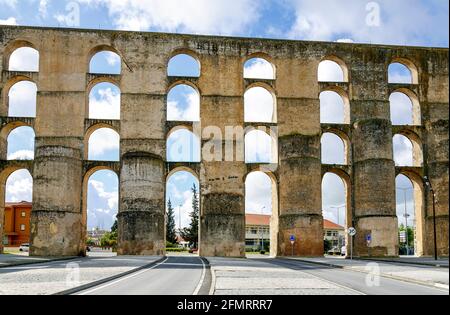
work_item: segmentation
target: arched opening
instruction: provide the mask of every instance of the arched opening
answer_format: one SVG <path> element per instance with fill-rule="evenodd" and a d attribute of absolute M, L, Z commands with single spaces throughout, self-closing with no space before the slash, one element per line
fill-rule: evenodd
<path fill-rule="evenodd" d="M 342 138 L 337 135 L 333 133 L 323 133 L 321 140 L 321 144 L 322 164 L 341 165 L 347 165 L 347 156 L 348 156 L 346 143 Z"/>
<path fill-rule="evenodd" d="M 247 175 L 245 183 L 245 245 L 247 255 L 258 254 L 269 254 L 274 258 L 277 254 L 277 250 L 278 242 L 277 238 L 278 230 L 278 200 L 277 183 L 273 174 L 259 171 L 255 171 Z"/>
<path fill-rule="evenodd" d="M 275 70 L 274 66 L 264 58 L 251 58 L 245 62 L 244 67 L 244 79 L 255 79 L 272 80 L 276 80 Z"/>
<path fill-rule="evenodd" d="M 121 100 L 121 92 L 119 88 L 114 84 L 106 82 L 102 82 L 95 85 L 91 90 L 89 96 L 89 118 L 92 119 L 115 120 L 120 120 Z"/>
<path fill-rule="evenodd" d="M 419 137 L 411 133 L 412 134 L 405 135 L 399 134 L 395 135 L 393 139 L 394 159 L 396 166 L 402 166 L 421 167 L 423 164 L 423 152 L 421 143 Z"/>
<path fill-rule="evenodd" d="M 201 158 L 201 149 L 199 137 L 192 132 L 188 129 L 184 127 L 180 127 L 178 128 L 174 128 L 169 134 L 167 140 L 167 162 L 200 162 Z"/>
<path fill-rule="evenodd" d="M 85 176 L 84 182 L 83 211 L 84 222 L 86 229 L 81 232 L 86 233 L 86 245 L 90 250 L 88 254 L 99 252 L 108 253 L 114 252 L 117 247 L 118 232 L 117 227 L 117 220 L 119 197 L 119 180 L 117 175 L 114 171 L 107 169 L 92 169 Z"/>
<path fill-rule="evenodd" d="M 184 84 L 179 84 L 170 89 L 167 98 L 167 121 L 193 121 L 197 122 L 200 121 L 200 95 L 198 91 L 192 87 L 188 85 Z"/>
<path fill-rule="evenodd" d="M 98 52 L 91 58 L 89 65 L 89 73 L 96 74 L 104 74 L 121 75 L 121 57 L 116 53 L 112 51 L 106 50 Z"/>
<path fill-rule="evenodd" d="M 277 152 L 276 143 L 272 137 L 265 132 L 260 130 L 252 130 L 245 134 L 245 163 L 249 164 L 268 163 L 276 163 L 277 159 Z"/>
<path fill-rule="evenodd" d="M 412 92 L 405 90 L 400 90 L 395 92 L 390 95 L 390 102 L 391 120 L 393 125 L 421 125 L 421 111 L 419 102 L 416 96 Z"/>
<path fill-rule="evenodd" d="M 324 241 L 325 255 L 336 255 L 347 256 L 348 235 L 346 233 L 346 229 L 352 226 L 352 222 L 349 197 L 350 191 L 348 180 L 349 179 L 333 173 L 326 173 L 323 178 L 322 183 L 322 205 L 324 221 Z"/>
<path fill-rule="evenodd" d="M 36 49 L 29 47 L 22 47 L 15 50 L 10 56 L 9 60 L 9 64 L 8 71 L 34 72 L 39 72 L 39 53 Z"/>
<path fill-rule="evenodd" d="M 24 80 L 16 83 L 9 89 L 8 96 L 8 117 L 36 117 L 37 90 L 37 85 L 31 81 Z"/>
<path fill-rule="evenodd" d="M 396 177 L 396 209 L 399 225 L 399 245 L 400 243 L 399 254 L 402 255 L 412 256 L 410 255 L 420 256 L 424 256 L 424 217 L 424 190 L 423 183 L 419 175 L 412 174 L 401 174 Z"/>
<path fill-rule="evenodd" d="M 334 91 L 325 91 L 320 94 L 320 100 L 321 122 L 323 124 L 350 124 L 350 107 L 349 102 L 347 97 L 344 98 L 343 96 Z"/>
<path fill-rule="evenodd" d="M 27 169 L 20 169 L 11 173 L 3 184 L 5 188 L 4 194 L 2 202 L 4 201 L 3 230 L 3 238 L 4 252 L 12 254 L 28 256 L 29 251 L 29 247 L 31 227 L 32 196 L 33 186 L 33 178 Z"/>
<path fill-rule="evenodd" d="M 120 160 L 120 137 L 118 133 L 114 130 L 110 128 L 100 128 L 96 129 L 92 129 L 95 131 L 89 131 L 86 136 L 88 140 L 88 146 L 87 159 L 91 161 L 111 161 L 115 162 Z"/>
<path fill-rule="evenodd" d="M 35 133 L 33 128 L 25 126 L 14 128 L 9 134 L 7 140 L 7 160 L 34 160 Z"/>
<path fill-rule="evenodd" d="M 320 62 L 318 69 L 318 82 L 348 82 L 349 77 L 348 76 L 348 69 L 344 62 L 338 58 L 334 57 L 329 57 Z"/>
<path fill-rule="evenodd" d="M 270 92 L 265 88 L 257 86 L 258 87 L 253 87 L 247 90 L 244 95 L 244 106 L 245 122 L 258 122 L 275 123 L 277 119 L 276 116 L 276 99 L 273 93 Z"/>
<path fill-rule="evenodd" d="M 171 252 L 174 248 L 195 254 L 197 254 L 201 246 L 199 237 L 200 199 L 200 186 L 198 176 L 192 170 L 185 168 L 177 168 L 170 173 L 167 179 L 166 196 L 166 233 L 167 251 Z"/>
<path fill-rule="evenodd" d="M 200 62 L 195 58 L 187 54 L 178 54 L 171 58 L 168 64 L 168 68 L 167 72 L 169 77 L 200 77 L 201 71 L 200 66 Z"/>
<path fill-rule="evenodd" d="M 418 84 L 418 72 L 417 68 L 411 61 L 404 59 L 396 59 L 389 65 L 388 72 L 388 82 L 394 84 Z"/>

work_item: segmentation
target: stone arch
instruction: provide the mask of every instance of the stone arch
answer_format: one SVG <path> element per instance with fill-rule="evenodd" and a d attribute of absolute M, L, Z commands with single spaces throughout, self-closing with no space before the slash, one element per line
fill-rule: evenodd
<path fill-rule="evenodd" d="M 319 96 L 321 103 L 321 123 L 329 123 L 329 122 L 322 121 L 323 113 L 322 102 L 326 103 L 324 102 L 327 101 L 323 99 L 323 96 L 327 94 L 328 93 L 335 93 L 332 95 L 336 95 L 339 96 L 342 100 L 343 106 L 342 111 L 343 109 L 342 117 L 343 115 L 343 120 L 337 123 L 343 124 L 350 124 L 351 122 L 351 110 L 349 98 L 347 92 L 346 92 L 340 87 L 336 86 L 334 87 L 329 87 L 321 91 L 320 95 Z M 337 122 L 335 121 L 334 121 L 330 123 L 335 123 Z"/>
<path fill-rule="evenodd" d="M 167 100 L 166 104 L 167 112 L 167 121 L 193 121 L 197 122 L 200 121 L 201 101 L 201 93 L 198 87 L 193 83 L 186 80 L 178 80 L 171 84 L 167 90 Z M 175 93 L 177 88 L 185 88 L 190 89 L 196 93 L 196 98 L 191 105 L 197 107 L 194 110 L 192 117 L 187 117 L 191 119 L 184 119 L 175 113 L 171 113 L 179 108 L 171 108 L 171 103 L 170 105 L 172 94 Z M 185 99 L 184 100 L 186 103 L 183 105 L 190 105 L 187 104 L 193 100 Z"/>
<path fill-rule="evenodd" d="M 34 160 L 35 140 L 36 135 L 35 134 L 35 130 L 30 126 L 24 123 L 18 123 L 21 124 L 15 127 L 16 128 L 11 129 L 6 137 L 7 150 L 6 154 L 7 160 Z M 22 156 L 23 157 L 18 157 L 14 158 L 10 157 L 11 152 L 10 151 L 10 146 L 14 144 L 15 143 L 11 143 L 13 139 L 11 139 L 12 133 L 19 129 L 24 130 L 24 128 L 32 131 L 32 149 L 32 157 L 29 156 L 29 152 L 28 152 L 22 152 Z M 14 123 L 10 124 L 8 125 L 14 125 Z M 24 157 L 23 153 L 27 153 L 25 155 Z M 21 148 L 23 150 L 18 150 L 20 151 L 25 151 Z M 3 138 L 3 133 L 2 136 Z"/>
<path fill-rule="evenodd" d="M 416 126 L 422 125 L 421 105 L 418 96 L 414 92 L 409 89 L 405 88 L 401 88 L 394 90 L 390 95 L 391 119 L 392 121 L 392 116 L 393 108 L 394 104 L 392 104 L 392 96 L 396 94 L 394 93 L 399 93 L 405 95 L 411 102 L 411 107 L 412 105 L 410 116 L 411 114 L 411 120 L 413 125 L 418 125 Z M 393 121 L 394 125 L 395 121 Z"/>
<path fill-rule="evenodd" d="M 201 141 L 199 136 L 195 134 L 193 130 L 193 126 L 185 125 L 180 125 L 173 128 L 167 133 L 166 140 L 166 146 L 167 150 L 166 155 L 166 160 L 169 162 L 188 162 L 195 163 L 201 161 Z M 181 140 L 177 139 L 173 140 L 174 134 L 180 134 Z M 179 153 L 180 157 L 178 159 L 175 155 Z M 188 143 L 181 143 L 184 141 L 182 140 L 190 142 Z M 186 132 L 184 135 L 180 132 Z M 175 141 L 173 144 L 171 141 Z M 177 141 L 180 141 L 177 145 Z"/>
<path fill-rule="evenodd" d="M 348 165 L 350 161 L 351 154 L 350 149 L 351 147 L 350 140 L 346 134 L 345 133 L 335 129 L 331 129 L 324 132 L 323 133 L 321 139 L 322 164 Z M 327 135 L 331 135 L 335 140 L 340 140 L 339 144 L 343 143 L 342 144 L 342 149 L 341 156 L 343 164 L 339 163 L 324 163 L 327 162 L 328 158 L 325 158 L 325 154 L 324 145 L 323 141 Z"/>
<path fill-rule="evenodd" d="M 186 48 L 178 48 L 173 51 L 169 56 L 166 61 L 167 69 L 167 76 L 170 77 L 190 77 L 197 78 L 201 76 L 201 68 L 202 66 L 198 54 L 191 50 Z M 197 66 L 197 68 L 193 74 L 185 73 L 184 74 L 188 74 L 190 75 L 185 75 L 171 74 L 171 67 L 173 62 L 176 62 L 176 58 L 183 55 L 188 57 L 189 62 L 195 61 Z M 179 74 L 183 74 L 183 73 L 180 72 Z"/>
<path fill-rule="evenodd" d="M 104 77 L 98 77 L 89 82 L 87 89 L 86 98 L 86 115 L 88 119 L 116 120 L 120 120 L 121 108 L 121 90 L 120 85 L 117 81 L 112 78 Z M 119 100 L 118 109 L 118 113 L 104 118 L 100 117 L 92 117 L 95 116 L 91 111 L 92 109 L 91 107 L 91 103 L 93 96 L 93 90 L 100 85 L 108 85 L 117 89 L 118 93 Z"/>
<path fill-rule="evenodd" d="M 5 160 L 7 159 L 8 138 L 11 132 L 16 129 L 22 127 L 28 127 L 32 128 L 34 127 L 30 124 L 24 121 L 13 121 L 1 127 L 0 134 L 0 159 Z"/>
<path fill-rule="evenodd" d="M 83 144 L 84 146 L 84 160 L 90 160 L 89 152 L 90 146 L 90 141 L 93 135 L 100 130 L 106 130 L 104 129 L 111 130 L 118 136 L 119 140 L 119 147 L 120 145 L 120 132 L 113 126 L 106 123 L 99 123 L 92 126 L 86 131 Z M 119 149 L 119 155 L 118 157 L 120 161 L 120 147 Z"/>
<path fill-rule="evenodd" d="M 278 145 L 276 135 L 267 133 L 267 128 L 259 128 L 249 127 L 245 129 L 244 141 L 245 153 L 245 164 L 274 164 L 278 163 Z M 267 143 L 263 143 L 264 156 L 262 159 L 258 158 L 259 153 L 258 153 L 261 140 Z M 257 137 L 252 142 L 248 139 L 253 137 Z M 251 145 L 256 145 L 256 148 L 249 146 Z M 262 136 L 262 139 L 258 138 Z M 255 155 L 252 158 L 251 155 Z"/>
<path fill-rule="evenodd" d="M 118 191 L 120 191 L 120 174 L 112 168 L 105 166 L 95 166 L 88 169 L 85 173 L 83 177 L 82 186 L 82 221 L 80 235 L 81 233 L 81 239 L 87 239 L 87 227 L 88 217 L 87 219 L 88 211 L 88 201 L 89 181 L 91 177 L 95 174 L 100 171 L 109 171 L 115 174 L 117 178 L 118 186 Z M 86 248 L 83 248 L 83 256 L 86 256 Z M 120 205 L 120 203 L 117 204 Z"/>
<path fill-rule="evenodd" d="M 339 212 L 345 205 L 345 221 L 344 226 L 347 232 L 347 229 L 353 226 L 352 196 L 352 185 L 351 178 L 349 174 L 343 170 L 338 168 L 329 168 L 322 176 L 322 201 L 325 193 L 324 185 L 325 181 L 327 175 L 330 174 L 337 177 L 342 181 L 343 187 L 345 194 L 345 201 L 343 206 L 340 208 L 338 204 L 337 206 Z M 350 244 L 350 239 L 349 235 L 345 232 L 345 243 L 346 245 Z M 346 255 L 348 256 L 351 254 L 347 251 Z"/>
<path fill-rule="evenodd" d="M 270 257 L 278 257 L 278 243 L 279 221 L 279 201 L 278 180 L 277 176 L 271 171 L 269 171 L 263 167 L 257 167 L 246 174 L 244 178 L 243 178 L 245 190 L 245 202 L 247 202 L 247 197 L 248 187 L 247 182 L 251 174 L 260 173 L 264 174 L 270 180 L 271 186 L 271 205 L 272 207 L 270 223 Z"/>
<path fill-rule="evenodd" d="M 412 187 L 413 193 L 414 208 L 415 224 L 415 238 L 414 242 L 415 251 L 415 255 L 420 257 L 425 255 L 426 251 L 425 247 L 427 243 L 425 230 L 426 222 L 425 195 L 425 188 L 423 179 L 420 174 L 410 170 L 399 172 L 396 177 L 396 181 L 402 175 L 406 177 L 410 182 Z M 398 186 L 395 193 L 399 194 Z"/>
<path fill-rule="evenodd" d="M 3 69 L 10 71 L 33 72 L 37 72 L 39 71 L 40 55 L 39 50 L 36 45 L 32 43 L 33 42 L 27 39 L 19 39 L 11 42 L 7 45 L 4 51 L 3 58 L 3 65 L 4 65 Z M 37 67 L 37 69 L 33 69 L 33 71 L 25 70 L 27 69 L 21 70 L 11 70 L 11 63 L 10 65 L 11 58 L 18 50 L 23 48 L 27 48 L 32 49 L 34 53 L 37 53 L 38 62 Z"/>
<path fill-rule="evenodd" d="M 24 75 L 17 75 L 12 78 L 5 83 L 2 93 L 3 97 L 2 96 L 3 101 L 1 107 L 1 111 L 0 111 L 2 115 L 7 116 L 19 117 L 19 116 L 11 112 L 11 106 L 14 106 L 16 104 L 12 104 L 11 95 L 12 91 L 13 93 L 15 87 L 19 84 L 26 82 L 31 85 L 27 88 L 32 88 L 35 93 L 30 97 L 33 99 L 27 101 L 32 103 L 33 108 L 31 108 L 32 115 L 23 115 L 29 117 L 35 117 L 37 108 L 37 101 L 38 85 L 33 79 L 28 76 Z M 16 109 L 15 112 L 20 112 L 20 110 Z"/>
<path fill-rule="evenodd" d="M 393 138 L 394 146 L 394 160 L 397 166 L 405 166 L 422 167 L 423 163 L 423 149 L 422 142 L 420 138 L 417 134 L 412 131 L 404 129 L 395 134 Z M 411 148 L 408 148 L 408 154 L 411 161 L 402 162 L 399 150 L 395 147 L 396 137 L 398 142 L 401 139 L 408 140 L 407 145 L 411 144 Z"/>
<path fill-rule="evenodd" d="M 243 77 L 246 79 L 254 79 L 259 80 L 257 79 L 270 80 L 276 80 L 276 67 L 271 56 L 265 53 L 261 52 L 257 52 L 250 55 L 245 58 L 243 65 Z M 271 71 L 271 75 L 266 77 L 258 77 L 247 74 L 246 76 L 247 69 L 246 65 L 253 60 L 260 60 L 268 65 L 272 68 Z"/>
<path fill-rule="evenodd" d="M 118 74 L 120 75 L 122 71 L 123 56 L 122 55 L 117 49 L 109 45 L 105 44 L 101 45 L 99 45 L 95 47 L 90 50 L 87 56 L 87 66 L 86 64 L 87 73 L 92 73 L 91 70 L 91 63 L 95 56 L 99 53 L 104 52 L 108 52 L 116 54 L 120 59 L 121 66 L 120 67 L 121 71 Z M 102 74 L 112 74 L 110 73 L 99 73 Z"/>
<path fill-rule="evenodd" d="M 403 66 L 410 71 L 410 76 L 411 80 L 410 84 L 418 84 L 419 82 L 419 72 L 417 66 L 410 60 L 406 58 L 400 57 L 395 57 L 397 58 L 393 58 L 388 66 L 388 68 L 386 72 L 388 76 L 388 82 L 391 83 L 397 83 L 391 81 L 390 74 L 389 74 L 391 66 L 394 64 L 399 64 Z"/>
<path fill-rule="evenodd" d="M 272 87 L 267 84 L 263 82 L 255 82 L 247 87 L 244 94 L 244 118 L 245 122 L 257 122 L 276 123 L 278 114 L 277 105 L 277 96 L 275 91 Z M 256 98 L 263 96 L 261 93 L 264 93 L 267 100 L 269 95 L 271 96 L 272 104 L 272 115 L 266 115 L 268 117 L 264 117 L 263 121 L 256 119 L 252 119 L 254 115 L 250 115 L 248 111 L 251 110 L 247 107 L 251 106 L 254 112 L 257 108 L 252 107 L 258 107 L 261 101 Z M 255 94 L 256 93 L 261 94 L 260 96 L 254 94 L 252 97 L 253 100 L 248 99 L 249 95 L 253 90 Z M 259 90 L 262 92 L 257 92 Z M 270 120 L 269 116 L 271 116 Z"/>
<path fill-rule="evenodd" d="M 340 58 L 334 55 L 329 55 L 325 57 L 319 62 L 318 71 L 318 81 L 321 82 L 349 82 L 350 78 L 349 71 L 347 66 L 345 62 Z M 322 67 L 327 65 L 328 62 L 329 66 L 333 64 L 338 66 L 343 74 L 339 74 L 340 79 L 336 81 L 337 80 L 330 80 L 320 74 Z"/>

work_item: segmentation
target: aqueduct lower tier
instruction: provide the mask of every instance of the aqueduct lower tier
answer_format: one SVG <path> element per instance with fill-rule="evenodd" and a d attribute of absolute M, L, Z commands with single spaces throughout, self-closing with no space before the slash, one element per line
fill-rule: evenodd
<path fill-rule="evenodd" d="M 174 128 L 187 122 L 166 122 L 166 99 L 168 89 L 179 81 L 196 86 L 201 95 L 201 126 L 217 126 L 224 134 L 226 126 L 245 126 L 242 97 L 248 87 L 257 85 L 269 88 L 277 98 L 277 123 L 261 125 L 278 127 L 277 166 L 269 168 L 276 187 L 274 255 L 291 255 L 290 235 L 296 235 L 294 254 L 300 256 L 323 255 L 323 224 L 321 194 L 322 174 L 333 171 L 347 182 L 349 223 L 358 230 L 354 246 L 354 255 L 397 256 L 399 247 L 395 193 L 395 176 L 403 173 L 414 181 L 416 193 L 418 235 L 423 255 L 433 255 L 433 221 L 431 195 L 421 178 L 428 176 L 436 193 L 436 210 L 438 254 L 448 256 L 448 114 L 448 49 L 423 48 L 216 37 L 126 32 L 0 26 L 1 105 L 0 218 L 3 217 L 6 178 L 16 169 L 29 169 L 34 179 L 31 236 L 31 255 L 59 256 L 84 254 L 86 227 L 86 177 L 97 169 L 113 169 L 120 177 L 119 228 L 119 254 L 160 255 L 165 254 L 165 184 L 168 174 L 177 167 L 187 167 L 197 172 L 201 185 L 200 254 L 204 256 L 244 256 L 245 244 L 244 212 L 245 178 L 249 172 L 265 166 L 236 161 L 202 161 L 193 165 L 166 163 L 166 136 Z M 121 91 L 121 121 L 88 120 L 87 97 L 91 84 L 102 81 L 117 83 Z M 109 126 L 120 133 L 121 158 L 119 163 L 87 161 L 85 156 L 86 136 L 96 125 Z M 12 84 L 23 79 L 34 81 L 38 88 L 36 118 L 8 118 L 8 91 Z M 420 105 L 420 126 L 391 126 L 388 95 L 397 90 L 408 90 Z M 33 126 L 36 136 L 34 161 L 6 161 L 6 135 L 15 126 Z M 344 96 L 350 107 L 348 125 L 320 124 L 320 91 L 337 91 Z M 412 167 L 396 167 L 393 158 L 392 136 L 397 133 L 415 135 L 422 147 L 423 165 Z M 330 131 L 344 135 L 348 142 L 348 165 L 322 165 L 320 141 L 322 133 Z M 101 75 L 89 73 L 89 60 L 95 53 L 104 49 L 116 52 L 122 59 L 121 75 Z M 201 64 L 201 74 L 199 78 L 167 77 L 168 60 L 177 53 L 186 53 L 196 58 Z M 40 72 L 9 72 L 9 57 L 14 50 L 24 46 L 35 48 L 40 54 Z M 277 77 L 273 80 L 243 79 L 243 64 L 251 57 L 263 57 L 275 66 Z M 327 59 L 338 62 L 345 72 L 346 82 L 318 82 L 317 71 L 320 62 Z M 387 69 L 393 61 L 409 66 L 416 80 L 411 84 L 388 84 Z M 369 248 L 365 240 L 367 233 L 373 236 Z M 202 134 L 202 144 L 209 140 L 210 134 Z"/>

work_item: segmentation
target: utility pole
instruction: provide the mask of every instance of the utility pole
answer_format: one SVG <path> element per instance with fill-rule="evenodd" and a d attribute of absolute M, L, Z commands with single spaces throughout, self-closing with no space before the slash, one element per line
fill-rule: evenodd
<path fill-rule="evenodd" d="M 426 176 L 425 175 L 424 180 L 426 185 L 430 191 L 432 195 L 433 211 L 433 221 L 434 241 L 434 257 L 436 261 L 438 260 L 437 247 L 437 237 L 436 218 L 436 211 L 435 207 L 436 201 L 436 195 L 432 185 L 428 177 Z"/>
<path fill-rule="evenodd" d="M 337 209 L 337 220 L 338 220 L 337 224 L 340 225 L 341 225 L 340 222 L 340 209 L 345 208 L 346 208 L 346 205 L 341 205 L 343 206 L 330 206 L 330 209 Z M 341 238 L 338 234 L 338 248 L 340 249 L 342 246 L 341 242 Z"/>
<path fill-rule="evenodd" d="M 405 217 L 406 229 L 406 256 L 409 256 L 409 237 L 408 222 L 408 218 L 410 215 L 408 214 L 407 207 L 407 191 L 409 191 L 412 189 L 410 188 L 404 188 L 400 187 L 396 189 L 403 191 L 404 197 L 404 211 L 405 211 L 403 216 Z"/>
<path fill-rule="evenodd" d="M 262 228 L 260 225 L 260 229 L 261 245 L 261 252 L 264 251 L 264 229 L 263 225 Z M 264 205 L 261 209 L 261 215 L 264 215 L 264 212 L 263 212 L 266 207 Z"/>
<path fill-rule="evenodd" d="M 181 222 L 181 209 L 182 205 L 179 205 L 179 233 L 181 238 L 181 229 L 182 231 Z"/>

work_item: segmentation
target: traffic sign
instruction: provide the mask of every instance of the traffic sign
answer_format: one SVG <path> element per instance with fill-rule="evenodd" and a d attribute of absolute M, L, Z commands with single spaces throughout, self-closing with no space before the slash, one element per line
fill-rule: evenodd
<path fill-rule="evenodd" d="M 291 235 L 290 238 L 291 243 L 294 243 L 296 240 L 295 235 Z"/>
<path fill-rule="evenodd" d="M 357 232 L 355 228 L 351 227 L 348 229 L 348 234 L 353 237 L 354 236 L 358 233 Z"/>
<path fill-rule="evenodd" d="M 372 237 L 371 234 L 367 234 L 369 235 L 366 235 L 366 240 L 367 242 L 371 242 L 372 241 Z"/>

